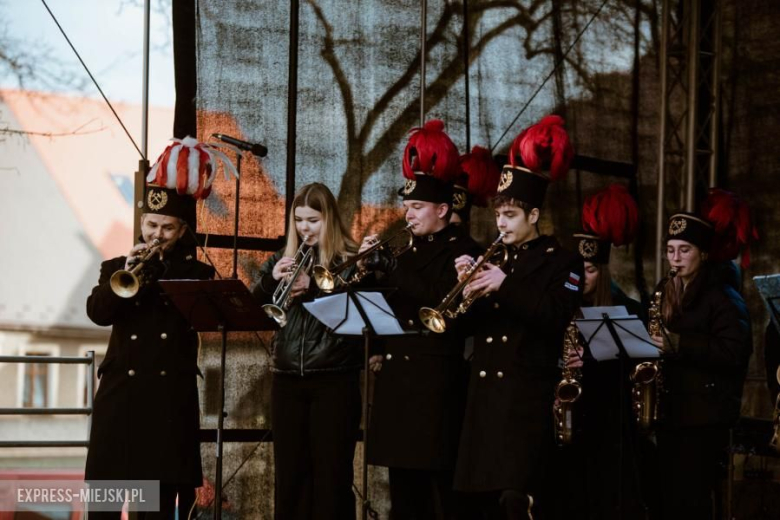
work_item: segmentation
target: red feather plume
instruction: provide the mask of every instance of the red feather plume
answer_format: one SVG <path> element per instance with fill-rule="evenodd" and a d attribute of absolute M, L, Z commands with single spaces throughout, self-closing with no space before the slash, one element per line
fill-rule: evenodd
<path fill-rule="evenodd" d="M 639 219 L 638 206 L 626 187 L 618 184 L 614 184 L 588 198 L 583 205 L 582 220 L 583 227 L 586 231 L 597 235 L 603 240 L 607 240 L 616 246 L 621 246 L 633 242 L 638 229 Z"/>
<path fill-rule="evenodd" d="M 574 151 L 564 126 L 564 119 L 557 115 L 550 115 L 543 118 L 536 124 L 522 131 L 516 138 L 511 146 L 509 155 L 511 164 L 515 166 L 516 156 L 520 157 L 525 167 L 534 172 L 549 171 L 552 180 L 556 181 L 563 177 L 567 172 L 574 156 Z"/>
<path fill-rule="evenodd" d="M 713 225 L 715 234 L 709 256 L 715 261 L 721 261 L 734 260 L 742 252 L 741 266 L 746 269 L 750 263 L 750 255 L 749 246 L 752 241 L 758 240 L 759 236 L 756 228 L 752 221 L 748 204 L 735 194 L 718 188 L 713 188 L 702 205 L 702 216 Z"/>
<path fill-rule="evenodd" d="M 468 178 L 467 185 L 468 192 L 473 195 L 475 205 L 482 207 L 487 206 L 488 200 L 496 194 L 501 174 L 501 170 L 492 157 L 490 150 L 480 146 L 474 146 L 469 154 L 465 154 L 460 158 L 461 168 Z"/>
<path fill-rule="evenodd" d="M 459 155 L 456 147 L 444 130 L 444 122 L 440 120 L 430 120 L 421 128 L 415 128 L 410 131 L 410 138 L 404 152 L 403 169 L 404 178 L 414 180 L 414 172 L 421 172 L 435 177 L 444 181 L 453 181 L 460 174 Z"/>

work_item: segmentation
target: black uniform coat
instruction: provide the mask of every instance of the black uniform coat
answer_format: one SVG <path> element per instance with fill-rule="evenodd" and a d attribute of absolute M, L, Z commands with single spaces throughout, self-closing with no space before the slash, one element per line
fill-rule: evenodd
<path fill-rule="evenodd" d="M 113 273 L 124 268 L 126 257 L 119 257 L 102 263 L 99 282 L 87 300 L 87 314 L 97 325 L 113 327 L 107 354 L 98 371 L 100 383 L 95 399 L 85 479 L 89 480 L 108 479 L 147 479 L 160 480 L 164 483 L 198 487 L 202 482 L 202 474 L 199 439 L 199 408 L 197 382 L 199 371 L 197 365 L 198 337 L 175 307 L 164 297 L 158 284 L 152 283 L 142 288 L 134 298 L 121 299 L 110 290 L 109 279 Z M 213 277 L 214 269 L 176 248 L 166 254 L 164 272 L 159 279 L 208 279 Z"/>
<path fill-rule="evenodd" d="M 453 470 L 465 401 L 466 372 L 463 354 L 465 336 L 458 332 L 456 323 L 448 323 L 448 331 L 440 335 L 429 331 L 421 324 L 418 314 L 421 306 L 435 307 L 458 282 L 453 260 L 463 254 L 477 255 L 481 248 L 458 226 L 450 225 L 436 234 L 414 238 L 413 248 L 399 257 L 397 267 L 378 282 L 387 287 L 398 287 L 387 298 L 404 330 L 413 334 L 376 341 L 384 357 L 382 369 L 376 376 L 369 430 L 368 459 L 371 464 L 399 468 L 426 470 Z M 372 277 L 365 279 L 364 285 L 376 284 L 377 280 Z"/>
<path fill-rule="evenodd" d="M 663 386 L 661 409 L 664 426 L 670 428 L 716 425 L 730 425 L 738 419 L 740 413 L 742 392 L 749 358 L 752 352 L 752 343 L 749 318 L 744 300 L 734 288 L 724 282 L 715 270 L 705 266 L 684 292 L 682 314 L 665 325 L 670 331 L 679 335 L 679 346 L 677 354 L 665 358 L 662 366 Z"/>
<path fill-rule="evenodd" d="M 504 268 L 507 276 L 498 291 L 476 302 L 472 322 L 475 327 L 474 347 L 466 413 L 460 445 L 455 480 L 455 490 L 477 492 L 513 489 L 526 494 L 538 481 L 540 466 L 554 441 L 552 409 L 555 385 L 561 378 L 560 360 L 564 331 L 579 305 L 582 284 L 583 264 L 581 258 L 563 249 L 554 237 L 542 236 L 523 245 L 518 249 L 510 248 L 510 260 Z"/>

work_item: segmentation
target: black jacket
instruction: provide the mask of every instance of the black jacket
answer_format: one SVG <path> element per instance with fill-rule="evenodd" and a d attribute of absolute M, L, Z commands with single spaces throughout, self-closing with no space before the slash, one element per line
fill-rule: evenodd
<path fill-rule="evenodd" d="M 101 380 L 95 400 L 85 478 L 89 480 L 110 479 L 150 479 L 172 484 L 199 486 L 202 482 L 199 434 L 199 410 L 197 376 L 198 337 L 175 307 L 167 300 L 158 284 L 152 283 L 144 287 L 134 298 L 121 299 L 110 290 L 109 279 L 113 273 L 124 268 L 126 257 L 121 257 L 103 262 L 98 284 L 87 299 L 87 314 L 92 321 L 101 326 L 113 326 L 107 354 L 98 371 Z M 160 279 L 211 279 L 215 273 L 213 268 L 196 260 L 179 247 L 167 254 Z"/>
<path fill-rule="evenodd" d="M 542 236 L 515 249 L 511 249 L 509 262 L 504 267 L 507 276 L 498 291 L 475 302 L 471 323 L 474 328 L 474 356 L 472 361 L 467 406 L 460 444 L 454 488 L 459 491 L 478 492 L 512 489 L 528 494 L 539 481 L 539 473 L 554 440 L 552 409 L 555 385 L 561 378 L 559 360 L 562 350 L 564 331 L 579 306 L 584 279 L 582 259 L 562 248 L 554 237 Z"/>
<path fill-rule="evenodd" d="M 429 331 L 419 321 L 419 311 L 422 306 L 436 307 L 457 282 L 454 259 L 463 254 L 477 255 L 482 251 L 460 226 L 449 225 L 438 233 L 414 238 L 412 249 L 401 255 L 394 270 L 379 280 L 367 276 L 364 286 L 378 285 L 397 289 L 387 294 L 387 298 L 401 325 L 409 335 L 378 340 L 374 343 L 384 355 L 382 369 L 376 376 L 369 430 L 368 459 L 371 464 L 390 467 L 426 470 L 450 470 L 454 468 L 465 400 L 466 374 L 463 354 L 465 337 L 459 332 L 457 322 L 448 322 L 448 331 L 440 335 Z"/>
<path fill-rule="evenodd" d="M 679 348 L 677 354 L 668 356 L 663 363 L 663 376 L 662 415 L 666 429 L 689 426 L 730 425 L 739 418 L 742 393 L 748 363 L 752 350 L 751 329 L 746 305 L 739 293 L 730 285 L 726 285 L 718 275 L 705 266 L 685 291 L 681 315 L 673 318 L 666 326 L 670 331 L 679 335 Z"/>
<path fill-rule="evenodd" d="M 303 307 L 302 303 L 313 299 L 321 293 L 312 279 L 309 289 L 305 295 L 297 297 L 287 311 L 287 325 L 276 332 L 273 341 L 273 372 L 301 376 L 327 372 L 350 371 L 359 371 L 363 365 L 363 356 L 359 342 L 331 334 L 326 327 Z M 285 250 L 280 250 L 270 257 L 260 268 L 261 275 L 252 292 L 261 304 L 271 303 L 273 294 L 279 284 L 272 276 L 274 266 L 282 257 Z"/>

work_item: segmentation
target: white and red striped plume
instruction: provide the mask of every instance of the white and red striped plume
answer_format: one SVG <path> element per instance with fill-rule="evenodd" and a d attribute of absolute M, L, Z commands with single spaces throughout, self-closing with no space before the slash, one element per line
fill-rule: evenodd
<path fill-rule="evenodd" d="M 209 144 L 200 142 L 188 136 L 183 139 L 172 138 L 173 143 L 166 148 L 152 167 L 147 177 L 147 183 L 153 184 L 170 189 L 175 189 L 179 195 L 189 195 L 196 199 L 204 199 L 209 196 L 216 171 L 217 164 L 222 163 L 226 179 L 229 171 L 237 177 L 238 173 L 229 158 L 221 151 Z"/>

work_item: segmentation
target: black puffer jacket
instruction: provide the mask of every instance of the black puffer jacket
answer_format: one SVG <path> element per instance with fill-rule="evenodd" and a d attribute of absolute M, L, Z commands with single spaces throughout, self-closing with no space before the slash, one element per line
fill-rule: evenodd
<path fill-rule="evenodd" d="M 273 372 L 303 376 L 315 373 L 361 370 L 363 358 L 360 342 L 340 336 L 336 336 L 327 331 L 325 326 L 313 316 L 303 307 L 302 303 L 312 301 L 320 292 L 313 280 L 306 294 L 295 298 L 287 312 L 287 324 L 276 333 L 273 340 Z M 271 303 L 273 294 L 279 283 L 273 277 L 272 273 L 275 265 L 283 256 L 284 250 L 280 250 L 270 257 L 260 268 L 261 275 L 252 292 L 261 304 Z M 315 251 L 314 258 L 318 257 Z"/>
<path fill-rule="evenodd" d="M 682 315 L 674 317 L 666 326 L 670 331 L 679 335 L 679 352 L 664 359 L 663 385 L 665 394 L 663 404 L 666 427 L 695 426 L 731 424 L 739 417 L 742 393 L 748 363 L 752 350 L 752 340 L 748 313 L 744 300 L 732 286 L 724 283 L 720 272 L 705 266 L 700 274 L 691 282 L 684 295 Z"/>

